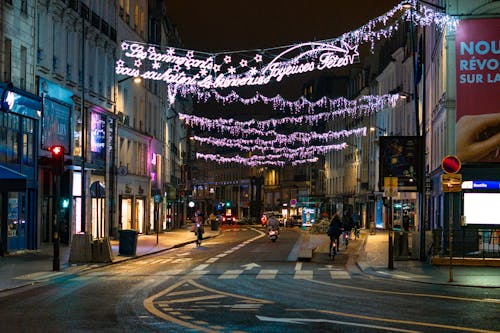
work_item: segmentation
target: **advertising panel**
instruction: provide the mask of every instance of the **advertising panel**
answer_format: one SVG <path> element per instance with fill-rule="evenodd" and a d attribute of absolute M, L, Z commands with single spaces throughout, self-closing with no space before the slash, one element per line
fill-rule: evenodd
<path fill-rule="evenodd" d="M 380 177 L 379 184 L 383 185 L 385 177 L 398 177 L 397 190 L 401 192 L 417 191 L 420 177 L 419 172 L 419 152 L 420 146 L 419 141 L 419 137 L 415 136 L 384 136 L 380 138 L 380 158 L 379 162 L 380 170 Z"/>
<path fill-rule="evenodd" d="M 456 154 L 462 162 L 500 162 L 500 93 L 500 48 L 498 36 L 500 29 L 500 19 L 489 18 L 487 19 L 476 19 L 462 20 L 458 26 L 456 32 Z"/>

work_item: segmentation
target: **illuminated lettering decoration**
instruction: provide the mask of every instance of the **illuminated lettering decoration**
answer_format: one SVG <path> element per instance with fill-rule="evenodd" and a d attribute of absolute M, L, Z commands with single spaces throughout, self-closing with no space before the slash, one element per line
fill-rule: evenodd
<path fill-rule="evenodd" d="M 346 66 L 352 64 L 359 59 L 358 46 L 351 46 L 344 42 L 339 42 L 339 47 L 329 43 L 312 42 L 300 44 L 289 48 L 279 54 L 267 65 L 260 70 L 255 66 L 263 60 L 261 54 L 256 54 L 250 59 L 241 59 L 236 65 L 230 56 L 224 56 L 222 63 L 215 64 L 216 56 L 192 51 L 179 50 L 170 48 L 163 54 L 155 47 L 135 42 L 123 41 L 121 47 L 125 59 L 117 60 L 116 73 L 120 75 L 140 77 L 178 85 L 195 85 L 204 88 L 222 88 L 265 85 L 273 80 L 280 82 L 284 77 L 314 71 Z M 296 52 L 300 52 L 290 60 L 285 59 Z"/>

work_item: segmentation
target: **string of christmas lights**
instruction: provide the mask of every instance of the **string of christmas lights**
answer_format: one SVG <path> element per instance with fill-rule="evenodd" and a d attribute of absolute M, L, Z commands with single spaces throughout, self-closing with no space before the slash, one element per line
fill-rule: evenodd
<path fill-rule="evenodd" d="M 172 103 L 175 97 L 176 92 L 179 92 L 182 97 L 193 96 L 199 101 L 206 102 L 211 98 L 220 103 L 225 104 L 240 102 L 245 105 L 252 105 L 260 102 L 267 105 L 272 105 L 274 110 L 288 110 L 297 113 L 305 110 L 310 113 L 319 108 L 332 111 L 344 108 L 346 113 L 351 113 L 348 108 L 355 109 L 359 109 L 358 107 L 365 109 L 373 109 L 378 110 L 382 109 L 387 105 L 395 105 L 396 101 L 400 98 L 399 94 L 386 94 L 381 96 L 371 95 L 362 96 L 358 99 L 354 100 L 349 100 L 343 97 L 334 99 L 324 96 L 318 100 L 313 102 L 302 96 L 294 101 L 287 100 L 279 94 L 272 97 L 268 97 L 258 92 L 252 97 L 245 98 L 241 96 L 233 90 L 224 96 L 214 89 L 206 90 L 200 88 L 196 86 L 177 86 L 173 88 L 169 88 L 169 96 L 173 96 Z"/>
<path fill-rule="evenodd" d="M 193 136 L 194 141 L 197 141 L 203 144 L 209 144 L 217 146 L 236 147 L 242 146 L 249 147 L 257 146 L 263 149 L 275 147 L 282 147 L 287 146 L 292 147 L 298 144 L 303 145 L 310 145 L 312 141 L 329 142 L 352 136 L 366 136 L 367 128 L 364 127 L 348 130 L 334 131 L 330 131 L 323 133 L 317 133 L 313 131 L 309 132 L 296 132 L 289 134 L 280 134 L 275 132 L 269 140 L 262 139 L 262 135 L 256 139 L 226 138 L 205 137 Z"/>

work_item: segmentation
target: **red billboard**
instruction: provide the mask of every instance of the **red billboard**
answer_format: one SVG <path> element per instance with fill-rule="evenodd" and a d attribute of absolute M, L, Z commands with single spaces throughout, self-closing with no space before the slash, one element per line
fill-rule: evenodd
<path fill-rule="evenodd" d="M 490 18 L 492 19 L 472 19 L 460 21 L 456 31 L 456 154 L 462 162 L 500 162 L 500 42 L 499 38 L 500 24 L 500 19 Z"/>

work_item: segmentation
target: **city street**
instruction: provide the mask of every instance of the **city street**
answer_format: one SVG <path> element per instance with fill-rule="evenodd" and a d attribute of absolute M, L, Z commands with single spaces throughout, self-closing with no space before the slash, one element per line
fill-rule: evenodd
<path fill-rule="evenodd" d="M 2 292 L 0 298 L 2 332 L 73 332 L 77 331 L 138 332 L 372 332 L 380 331 L 411 332 L 499 332 L 500 292 L 499 288 L 484 288 L 449 286 L 413 282 L 400 279 L 389 279 L 367 274 L 346 262 L 347 253 L 359 245 L 360 240 L 351 240 L 348 250 L 343 249 L 333 262 L 323 253 L 316 253 L 310 261 L 295 260 L 301 232 L 298 228 L 282 230 L 279 239 L 274 243 L 269 240 L 261 228 L 239 226 L 226 229 L 220 236 L 205 240 L 198 248 L 194 243 L 159 253 L 49 280 L 48 282 Z"/>

